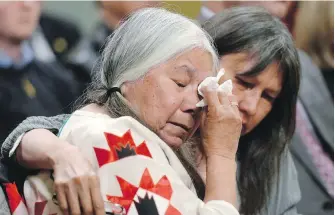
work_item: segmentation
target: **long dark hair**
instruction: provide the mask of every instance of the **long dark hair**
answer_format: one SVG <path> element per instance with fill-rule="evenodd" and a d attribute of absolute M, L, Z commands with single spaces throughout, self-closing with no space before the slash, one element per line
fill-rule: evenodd
<path fill-rule="evenodd" d="M 246 76 L 255 76 L 262 72 L 267 66 L 275 61 L 279 63 L 281 72 L 283 72 L 283 84 L 281 93 L 275 101 L 272 110 L 254 130 L 240 139 L 238 153 L 238 157 L 240 164 L 240 173 L 238 177 L 238 188 L 240 195 L 241 203 L 240 212 L 246 215 L 254 215 L 266 208 L 271 191 L 272 184 L 277 181 L 279 169 L 279 162 L 282 154 L 294 132 L 295 126 L 295 106 L 299 87 L 300 67 L 297 51 L 294 46 L 292 38 L 288 30 L 280 20 L 274 17 L 262 8 L 252 7 L 239 7 L 225 10 L 203 24 L 203 28 L 212 36 L 216 47 L 220 56 L 235 53 L 244 52 L 250 54 L 256 63 L 250 73 L 242 74 Z"/>

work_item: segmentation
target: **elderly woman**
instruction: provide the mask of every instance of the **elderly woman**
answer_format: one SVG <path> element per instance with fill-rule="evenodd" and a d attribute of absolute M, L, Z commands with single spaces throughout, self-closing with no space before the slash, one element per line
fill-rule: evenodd
<path fill-rule="evenodd" d="M 203 113 L 203 134 L 208 166 L 207 177 L 207 187 L 204 201 L 198 197 L 190 176 L 171 148 L 180 146 L 198 128 L 200 121 L 200 109 L 195 106 L 200 101 L 197 90 L 198 85 L 207 77 L 215 74 L 218 68 L 218 58 L 207 34 L 193 22 L 182 16 L 162 9 L 146 9 L 134 14 L 118 28 L 108 42 L 102 56 L 102 65 L 96 79 L 88 90 L 82 107 L 71 115 L 60 131 L 60 138 L 73 145 L 53 143 L 41 144 L 29 141 L 29 135 L 24 137 L 17 154 L 17 161 L 25 166 L 40 169 L 54 169 L 53 175 L 48 171 L 41 171 L 36 175 L 28 177 L 24 184 L 24 195 L 29 214 L 35 214 L 39 210 L 44 214 L 56 214 L 70 210 L 71 214 L 92 214 L 94 206 L 99 205 L 95 209 L 94 214 L 101 214 L 114 212 L 112 202 L 123 206 L 125 214 L 206 214 L 235 215 L 239 214 L 234 206 L 236 201 L 235 180 L 236 165 L 235 158 L 241 126 L 241 121 L 237 107 L 231 104 L 234 100 L 233 96 L 205 87 L 203 92 L 208 104 L 208 111 Z M 49 139 L 50 134 L 42 131 L 30 134 L 42 139 Z M 24 213 L 21 208 L 13 208 L 13 212 L 19 214 Z M 231 136 L 223 144 L 222 141 L 227 135 Z M 99 206 L 102 197 L 104 207 Z M 57 200 L 52 198 L 56 191 Z M 95 173 L 99 175 L 100 181 L 96 178 Z M 73 179 L 71 184 L 67 183 L 69 179 Z"/>
<path fill-rule="evenodd" d="M 237 156 L 239 166 L 237 185 L 239 192 L 239 210 L 247 215 L 260 214 L 296 214 L 295 204 L 299 201 L 299 190 L 294 166 L 286 148 L 287 141 L 291 138 L 295 123 L 294 119 L 295 105 L 299 83 L 299 65 L 296 51 L 291 38 L 286 28 L 276 19 L 262 9 L 252 8 L 236 8 L 225 11 L 208 22 L 203 26 L 213 38 L 220 55 L 220 64 L 227 72 L 220 82 L 229 79 L 233 81 L 233 92 L 236 96 L 240 115 L 242 119 L 242 129 Z M 217 158 L 224 154 L 224 161 L 235 151 L 234 145 L 230 143 L 236 140 L 235 134 L 238 124 L 232 115 L 227 105 L 223 108 L 212 108 L 211 98 L 217 98 L 205 90 L 205 98 L 208 103 L 207 126 L 201 126 L 202 135 L 196 135 L 191 144 L 183 144 L 182 149 L 176 151 L 187 170 L 192 179 L 199 197 L 205 196 L 205 201 L 210 191 L 217 190 L 221 195 L 230 190 L 231 186 L 229 167 L 225 162 L 219 161 L 218 168 L 212 166 L 217 162 L 209 159 L 208 153 L 212 152 Z M 38 162 L 49 160 L 50 154 L 55 154 L 57 148 L 69 148 L 69 144 L 57 138 L 48 131 L 36 128 L 43 128 L 48 129 L 57 133 L 69 116 L 63 115 L 51 118 L 37 117 L 28 118 L 8 137 L 3 146 L 2 153 L 6 161 L 12 163 L 13 159 L 9 158 L 14 154 L 17 145 L 16 158 L 23 164 L 27 165 L 27 159 L 30 167 L 53 169 L 64 175 L 66 167 L 85 172 L 75 172 L 64 176 L 64 183 L 71 187 L 75 178 L 85 180 L 84 174 L 91 170 L 79 153 L 75 156 L 78 161 L 74 161 L 75 157 L 70 157 L 65 154 L 58 155 L 59 164 L 51 166 L 41 166 Z M 164 96 L 152 95 L 149 89 L 143 92 L 132 92 L 133 98 L 137 98 L 138 104 L 146 103 L 149 98 L 158 99 Z M 177 139 L 167 136 L 169 129 L 158 133 L 171 146 L 179 146 Z M 208 149 L 208 142 L 215 141 L 216 137 L 220 139 L 220 144 L 214 148 Z M 219 119 L 223 119 L 222 126 L 209 126 L 208 122 L 212 123 Z M 151 106 L 145 113 L 153 117 L 155 113 Z M 215 120 L 209 116 L 214 112 L 223 112 L 221 116 L 215 116 Z M 42 146 L 54 151 L 44 154 L 45 150 L 41 152 Z M 215 175 L 218 175 L 217 184 L 210 182 Z M 188 163 L 193 163 L 197 169 L 195 173 Z M 203 62 L 204 57 L 199 56 L 198 63 Z M 187 84 L 179 82 L 180 87 L 187 87 Z M 93 183 L 85 182 L 87 187 L 92 187 Z M 147 81 L 147 85 L 155 86 L 155 83 Z M 165 108 L 172 112 L 168 106 L 164 104 Z M 186 105 L 180 110 L 188 110 Z M 203 181 L 207 184 L 204 192 L 204 185 Z M 179 120 L 184 118 L 176 116 Z M 76 192 L 82 192 L 78 188 Z M 199 179 L 199 174 L 203 180 Z M 173 95 L 172 91 L 169 96 Z"/>

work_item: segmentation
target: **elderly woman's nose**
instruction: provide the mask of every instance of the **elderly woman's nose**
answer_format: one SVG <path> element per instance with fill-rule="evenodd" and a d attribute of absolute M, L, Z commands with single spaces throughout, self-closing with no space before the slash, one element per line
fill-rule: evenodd
<path fill-rule="evenodd" d="M 200 100 L 197 90 L 198 89 L 194 90 L 193 91 L 186 94 L 185 94 L 182 105 L 181 107 L 182 111 L 186 112 L 190 112 L 195 113 L 197 109 L 196 105 Z"/>

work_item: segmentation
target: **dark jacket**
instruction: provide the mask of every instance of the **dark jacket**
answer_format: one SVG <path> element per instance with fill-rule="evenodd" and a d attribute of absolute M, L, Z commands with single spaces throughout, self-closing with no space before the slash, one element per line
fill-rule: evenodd
<path fill-rule="evenodd" d="M 0 68 L 0 137 L 0 142 L 3 142 L 12 130 L 21 122 L 28 117 L 39 115 L 51 116 L 62 113 L 69 113 L 71 108 L 71 104 L 81 93 L 78 85 L 71 72 L 65 69 L 58 62 L 45 63 L 35 60 L 33 61 L 21 69 L 7 68 Z"/>
<path fill-rule="evenodd" d="M 299 99 L 303 105 L 316 134 L 325 151 L 333 160 L 334 146 L 334 106 L 326 85 L 319 69 L 306 54 L 300 51 L 299 56 L 301 67 L 301 82 L 299 94 Z M 297 207 L 300 213 L 308 215 L 327 215 L 334 214 L 334 198 L 327 191 L 326 186 L 321 177 L 306 146 L 300 136 L 297 129 L 290 146 L 293 159 L 297 169 L 302 198 Z"/>
<path fill-rule="evenodd" d="M 43 61 L 50 61 L 50 59 L 57 60 L 68 69 L 72 70 L 77 81 L 86 86 L 91 81 L 92 73 L 96 71 L 96 67 L 97 63 L 105 44 L 107 37 L 112 34 L 113 30 L 109 29 L 105 24 L 101 23 L 98 24 L 90 37 L 83 37 L 75 30 L 71 26 L 75 27 L 74 25 L 59 18 L 52 17 L 47 15 L 43 15 L 40 21 L 40 26 L 34 34 L 32 39 L 33 43 L 32 44 L 35 54 L 40 57 Z M 57 52 L 57 48 L 54 44 L 61 38 L 67 45 L 62 52 Z M 72 37 L 70 36 L 74 33 L 76 36 Z M 51 29 L 50 26 L 56 26 Z M 46 56 L 50 56 L 45 60 Z"/>

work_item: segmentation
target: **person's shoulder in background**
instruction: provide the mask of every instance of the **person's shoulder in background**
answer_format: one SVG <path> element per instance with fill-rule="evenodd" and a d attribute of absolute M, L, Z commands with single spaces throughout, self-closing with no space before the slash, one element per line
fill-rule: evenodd
<path fill-rule="evenodd" d="M 328 101 L 332 101 L 331 96 L 327 88 L 327 86 L 322 73 L 319 67 L 314 63 L 312 59 L 307 53 L 302 50 L 298 49 L 299 58 L 301 69 L 300 68 L 301 74 L 300 93 L 301 95 L 306 88 L 314 87 L 318 87 L 313 90 L 314 93 L 320 94 L 320 96 L 324 99 Z"/>
<path fill-rule="evenodd" d="M 46 39 L 52 50 L 57 58 L 61 58 L 69 53 L 79 42 L 82 37 L 82 34 L 78 26 L 73 22 L 69 20 L 54 16 L 45 13 L 41 15 L 39 23 L 42 31 Z"/>
<path fill-rule="evenodd" d="M 79 26 L 73 22 L 67 19 L 47 14 L 42 14 L 39 23 L 39 28 L 34 33 L 31 42 L 37 59 L 42 62 L 53 63 L 57 62 L 74 74 L 76 80 L 86 86 L 91 80 L 91 71 L 97 59 L 97 57 L 91 47 L 90 42 L 87 38 L 83 36 Z"/>

